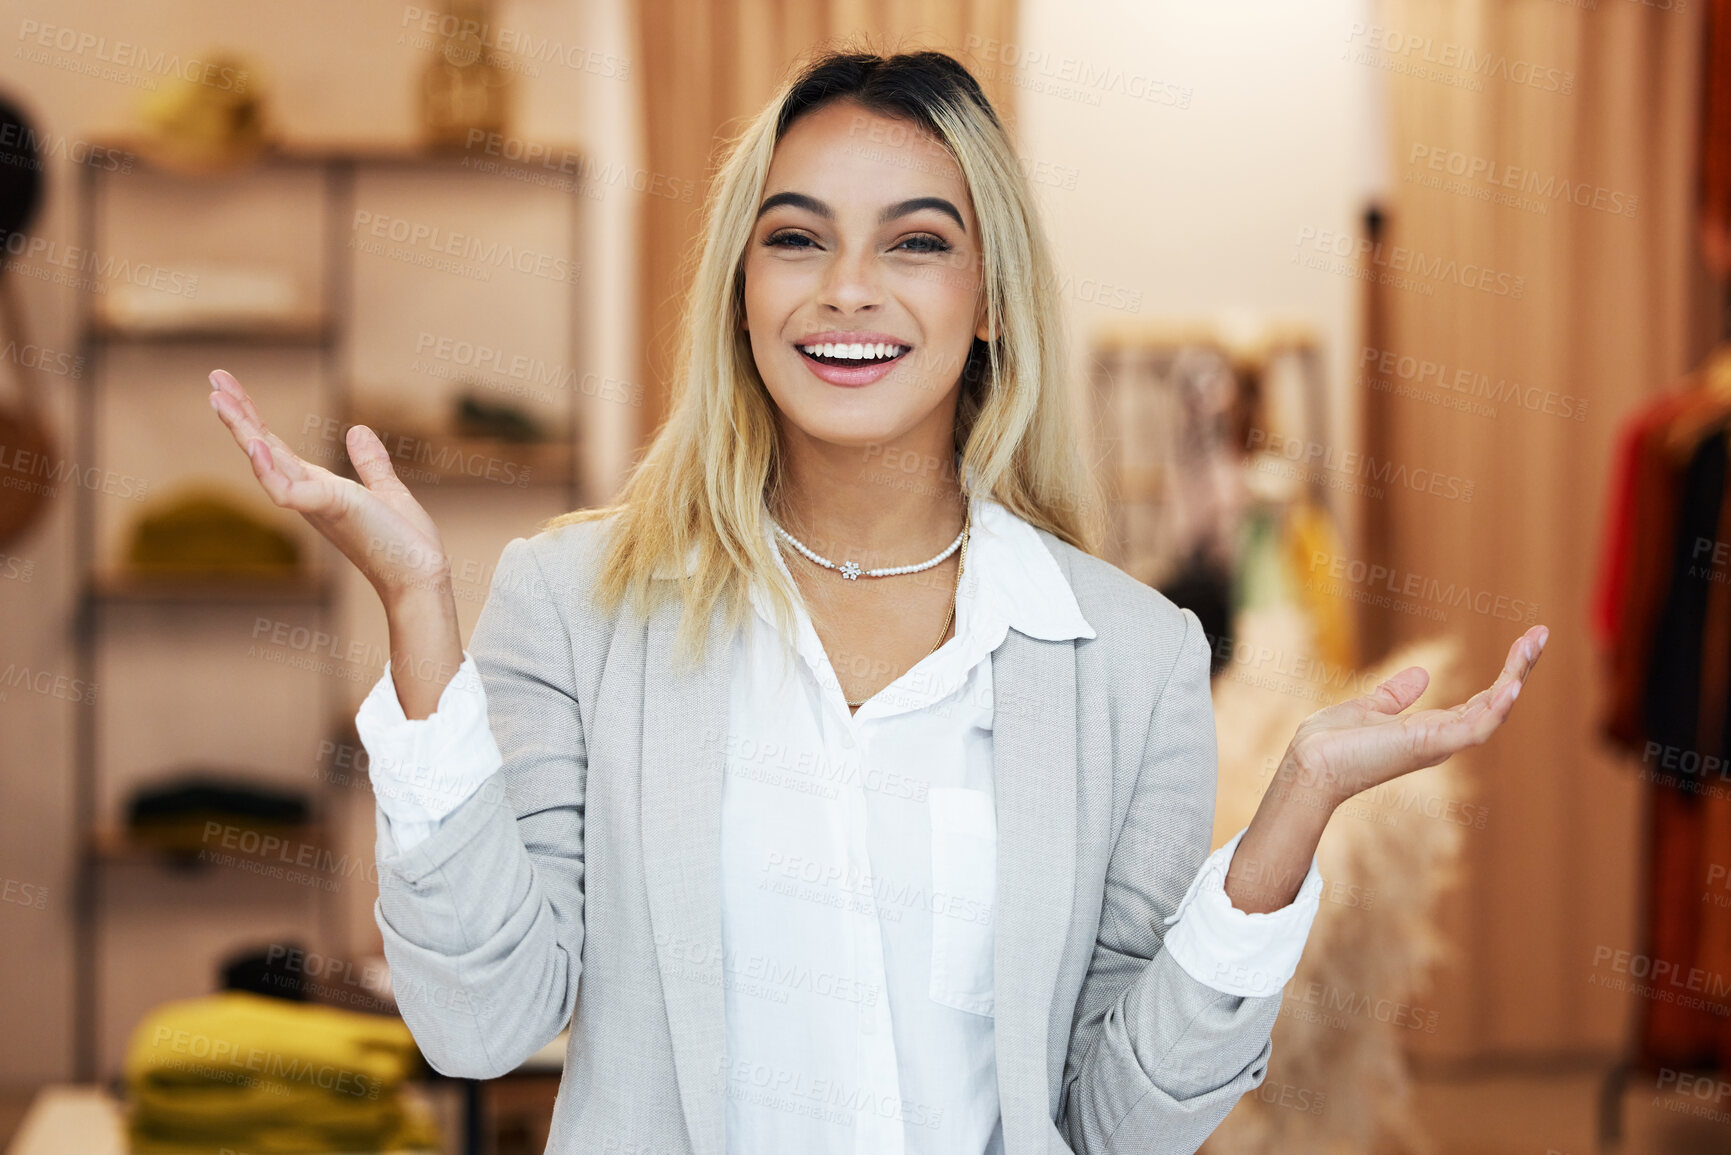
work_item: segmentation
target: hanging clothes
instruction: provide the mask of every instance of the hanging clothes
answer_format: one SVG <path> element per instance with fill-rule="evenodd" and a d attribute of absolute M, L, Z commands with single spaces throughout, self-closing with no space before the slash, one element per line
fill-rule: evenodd
<path fill-rule="evenodd" d="M 1643 955 L 1682 974 L 1705 976 L 1705 988 L 1689 999 L 1638 998 L 1638 1062 L 1697 1069 L 1731 1061 L 1731 998 L 1723 993 L 1731 977 L 1731 888 L 1724 888 L 1722 906 L 1711 891 L 1712 866 L 1731 867 L 1731 677 L 1731 354 L 1721 351 L 1668 394 L 1631 416 L 1620 431 L 1591 617 L 1606 658 L 1607 686 L 1599 728 L 1608 741 L 1635 756 L 1649 797 Z"/>

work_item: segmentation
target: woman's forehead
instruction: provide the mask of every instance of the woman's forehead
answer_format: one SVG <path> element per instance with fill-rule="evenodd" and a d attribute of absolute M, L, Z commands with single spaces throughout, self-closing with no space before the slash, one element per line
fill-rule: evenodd
<path fill-rule="evenodd" d="M 922 125 L 905 119 L 888 117 L 852 102 L 839 101 L 796 119 L 775 147 L 764 191 L 764 198 L 786 191 L 800 191 L 834 204 L 886 204 L 924 195 L 945 196 L 964 206 L 967 199 L 965 179 L 959 166 L 942 141 Z"/>

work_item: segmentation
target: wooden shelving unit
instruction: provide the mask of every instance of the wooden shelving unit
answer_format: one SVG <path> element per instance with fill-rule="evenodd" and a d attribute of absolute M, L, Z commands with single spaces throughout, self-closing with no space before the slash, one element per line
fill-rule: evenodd
<path fill-rule="evenodd" d="M 363 411 L 352 399 L 357 263 L 351 232 L 357 178 L 379 173 L 441 176 L 473 168 L 461 154 L 426 152 L 399 144 L 301 143 L 273 147 L 247 167 L 247 175 L 297 174 L 303 186 L 317 188 L 320 236 L 307 240 L 321 256 L 317 301 L 276 315 L 250 315 L 222 321 L 190 310 L 185 324 L 153 317 L 148 323 L 124 323 L 109 314 L 99 293 L 81 292 L 78 299 L 79 348 L 87 368 L 77 384 L 76 426 L 70 448 L 82 465 L 102 465 L 103 401 L 113 354 L 179 356 L 189 349 L 265 348 L 309 356 L 323 414 L 344 415 Z M 110 625 L 142 613 L 191 623 L 201 611 L 266 608 L 329 633 L 338 614 L 338 570 L 349 563 L 321 539 L 294 575 L 143 575 L 119 571 L 100 557 L 98 496 L 90 487 L 75 487 L 74 546 L 80 585 L 73 640 L 77 676 L 94 682 Z M 75 903 L 75 1065 L 80 1082 L 102 1079 L 104 881 L 111 870 L 148 871 L 173 859 L 131 837 L 112 814 L 99 813 L 103 712 L 101 699 L 79 714 L 74 740 L 74 783 L 78 857 Z M 529 472 L 526 487 L 445 467 L 410 485 L 505 492 L 562 487 L 569 508 L 582 503 L 575 451 L 580 442 L 580 406 L 573 390 L 566 398 L 567 420 L 551 443 L 445 438 L 458 462 L 475 453 L 506 458 Z M 108 253 L 111 239 L 104 234 L 109 183 L 128 179 L 93 162 L 79 169 L 77 236 L 83 251 Z M 319 679 L 317 714 L 306 721 L 321 737 L 342 732 L 349 721 L 330 677 Z M 294 834 L 310 845 L 324 844 L 330 833 L 324 819 L 333 785 L 308 777 L 313 820 Z M 232 173 L 198 176 L 153 169 L 145 160 L 151 179 L 187 182 L 205 196 Z M 569 279 L 565 356 L 575 365 L 579 361 L 576 278 Z M 569 198 L 570 259 L 576 261 L 584 198 L 573 190 Z M 487 172 L 537 167 L 489 156 Z M 148 152 L 119 138 L 105 144 L 148 158 Z M 493 187 L 518 192 L 534 182 L 499 180 Z M 331 899 L 321 893 L 319 921 L 328 928 Z M 201 224 L 189 210 L 175 225 L 194 231 Z M 317 463 L 347 472 L 346 454 Z M 576 146 L 553 144 L 547 151 L 576 153 Z M 470 173 L 465 189 L 486 178 Z M 261 710 L 282 709 L 281 703 L 263 702 Z"/>

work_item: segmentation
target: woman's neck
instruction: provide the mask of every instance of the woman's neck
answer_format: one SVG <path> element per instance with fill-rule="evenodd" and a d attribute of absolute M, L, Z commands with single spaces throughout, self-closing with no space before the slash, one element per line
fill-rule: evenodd
<path fill-rule="evenodd" d="M 914 563 L 942 550 L 962 529 L 963 507 L 953 452 L 948 440 L 929 445 L 910 442 L 863 447 L 826 444 L 796 433 L 783 438 L 783 485 L 773 512 L 779 523 L 815 551 L 835 560 L 838 553 L 870 567 Z"/>

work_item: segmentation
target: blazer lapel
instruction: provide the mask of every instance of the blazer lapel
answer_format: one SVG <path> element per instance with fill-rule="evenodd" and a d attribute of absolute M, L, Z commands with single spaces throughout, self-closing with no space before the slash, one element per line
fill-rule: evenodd
<path fill-rule="evenodd" d="M 1060 1077 L 1064 1055 L 1049 1055 L 1048 1036 L 1052 1003 L 1071 914 L 1076 866 L 1077 763 L 1075 642 L 1036 640 L 1011 629 L 993 656 L 993 747 L 998 846 L 994 975 L 997 1072 L 1007 1155 L 1030 1155 L 1048 1150 L 1047 1136 L 1057 1107 L 1050 1070 L 1055 1057 Z"/>
<path fill-rule="evenodd" d="M 706 656 L 694 669 L 674 669 L 679 607 L 671 603 L 654 612 L 649 623 L 645 656 L 641 783 L 641 841 L 648 901 L 681 1098 L 695 1155 L 722 1155 L 724 1132 L 724 1002 L 721 958 L 720 809 L 729 708 L 730 651 L 718 611 L 711 621 Z"/>

